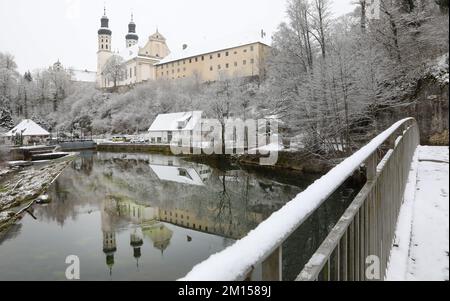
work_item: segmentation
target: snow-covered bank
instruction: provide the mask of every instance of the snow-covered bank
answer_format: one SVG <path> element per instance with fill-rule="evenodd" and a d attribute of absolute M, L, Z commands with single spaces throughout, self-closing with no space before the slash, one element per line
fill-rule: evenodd
<path fill-rule="evenodd" d="M 449 179 L 449 147 L 437 147 L 421 146 L 417 150 L 411 169 L 407 186 L 405 192 L 405 198 L 398 221 L 394 246 L 392 250 L 386 280 L 400 281 L 407 280 L 449 280 L 449 191 L 448 187 Z"/>
<path fill-rule="evenodd" d="M 36 198 L 45 191 L 71 161 L 70 160 L 69 160 L 55 162 L 41 167 L 31 167 L 11 174 L 7 179 L 0 183 L 0 212 L 20 205 L 25 202 L 30 201 Z"/>

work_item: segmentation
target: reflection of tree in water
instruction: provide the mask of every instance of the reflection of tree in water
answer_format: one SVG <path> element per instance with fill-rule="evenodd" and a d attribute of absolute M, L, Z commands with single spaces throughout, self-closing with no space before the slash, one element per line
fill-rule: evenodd
<path fill-rule="evenodd" d="M 208 232 L 214 233 L 234 238 L 243 236 L 276 209 L 291 199 L 301 190 L 297 187 L 277 183 L 240 170 L 220 170 L 216 168 L 211 168 L 211 172 L 203 180 L 203 186 L 184 184 L 160 179 L 150 167 L 150 160 L 145 158 L 150 155 L 110 154 L 101 153 L 93 157 L 87 156 L 76 161 L 72 167 L 65 170 L 48 192 L 54 201 L 46 207 L 41 207 L 37 215 L 56 221 L 62 225 L 67 218 L 75 218 L 81 208 L 88 205 L 95 209 L 100 207 L 101 202 L 111 196 L 122 196 L 151 207 L 171 210 L 180 210 L 193 215 L 201 221 L 207 223 L 209 227 Z M 197 168 L 195 164 L 179 161 L 181 167 Z M 214 231 L 213 226 L 218 230 Z"/>
<path fill-rule="evenodd" d="M 22 224 L 21 223 L 17 223 L 10 226 L 7 231 L 0 233 L 0 246 L 5 242 L 9 240 L 11 240 L 17 237 L 20 233 L 22 228 Z"/>
<path fill-rule="evenodd" d="M 294 280 L 299 273 L 324 240 L 334 226 L 338 219 L 344 212 L 352 200 L 356 195 L 359 189 L 353 189 L 345 184 L 339 189 L 306 220 L 287 240 L 283 245 L 283 280 Z"/>
<path fill-rule="evenodd" d="M 241 173 L 238 171 L 232 171 L 235 173 L 223 172 L 219 177 L 221 184 L 221 190 L 217 190 L 209 203 L 214 213 L 213 218 L 214 228 L 219 230 L 220 233 L 227 237 L 236 238 L 240 238 L 258 225 L 263 219 L 264 214 L 256 215 L 260 212 L 264 212 L 264 209 L 256 211 L 254 210 L 256 206 L 251 206 L 250 202 L 250 175 L 246 173 Z"/>

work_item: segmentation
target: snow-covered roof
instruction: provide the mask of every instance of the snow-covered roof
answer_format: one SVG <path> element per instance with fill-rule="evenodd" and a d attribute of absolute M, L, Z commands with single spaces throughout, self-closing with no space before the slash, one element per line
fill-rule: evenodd
<path fill-rule="evenodd" d="M 96 72 L 92 71 L 85 70 L 81 70 L 71 69 L 71 79 L 72 81 L 81 82 L 96 82 Z"/>
<path fill-rule="evenodd" d="M 15 136 L 17 132 L 18 133 L 22 133 L 22 136 L 47 136 L 51 134 L 33 121 L 29 119 L 26 119 L 21 122 L 15 127 L 4 135 L 8 137 Z"/>
<path fill-rule="evenodd" d="M 200 55 L 238 47 L 257 43 L 261 43 L 268 46 L 271 45 L 271 39 L 266 36 L 263 39 L 258 32 L 259 36 L 252 33 L 253 34 L 244 35 L 237 39 L 235 35 L 227 37 L 222 37 L 216 40 L 204 39 L 196 44 L 188 44 L 186 49 L 183 50 L 182 47 L 178 51 L 174 51 L 169 55 L 156 64 L 158 65 L 193 57 Z"/>
<path fill-rule="evenodd" d="M 193 130 L 201 120 L 202 115 L 203 111 L 191 111 L 189 112 L 184 112 L 164 114 L 159 114 L 154 121 L 149 129 L 149 132 L 162 131 L 181 131 L 179 130 L 188 131 Z M 181 124 L 181 128 L 179 127 Z"/>
<path fill-rule="evenodd" d="M 197 171 L 193 168 L 189 168 L 172 166 L 154 165 L 150 165 L 151 169 L 153 170 L 160 180 L 192 185 L 203 186 L 204 184 L 200 176 Z"/>

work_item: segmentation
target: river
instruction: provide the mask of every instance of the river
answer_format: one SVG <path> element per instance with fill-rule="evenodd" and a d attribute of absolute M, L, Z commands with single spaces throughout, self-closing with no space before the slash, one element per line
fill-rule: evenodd
<path fill-rule="evenodd" d="M 295 176 L 291 174 L 255 173 L 231 166 L 219 169 L 203 164 L 188 162 L 181 158 L 154 154 L 140 154 L 85 152 L 58 177 L 48 192 L 52 202 L 45 205 L 35 205 L 30 213 L 0 238 L 0 280 L 66 280 L 66 256 L 75 255 L 80 259 L 80 280 L 175 280 L 185 275 L 197 264 L 241 238 L 312 183 L 317 176 Z M 354 188 L 343 186 L 335 195 L 301 226 L 283 246 L 283 277 L 288 280 L 293 279 L 332 227 L 356 192 Z"/>

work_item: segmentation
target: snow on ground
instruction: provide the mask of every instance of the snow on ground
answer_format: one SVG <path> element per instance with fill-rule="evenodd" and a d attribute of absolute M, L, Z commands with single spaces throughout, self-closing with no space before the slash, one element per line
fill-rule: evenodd
<path fill-rule="evenodd" d="M 449 280 L 449 176 L 449 147 L 442 147 L 420 146 L 416 152 L 414 161 L 412 165 L 408 184 L 405 191 L 405 200 L 401 210 L 397 226 L 395 246 L 392 251 L 386 279 L 391 280 Z"/>

